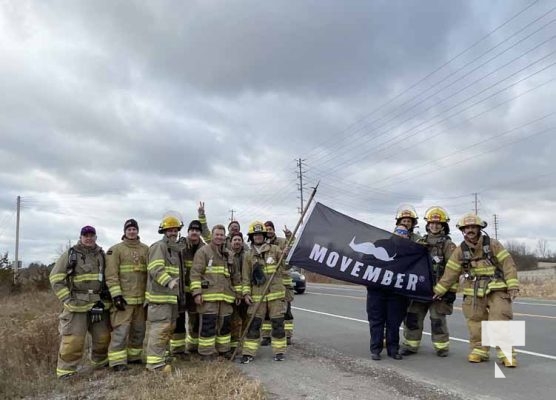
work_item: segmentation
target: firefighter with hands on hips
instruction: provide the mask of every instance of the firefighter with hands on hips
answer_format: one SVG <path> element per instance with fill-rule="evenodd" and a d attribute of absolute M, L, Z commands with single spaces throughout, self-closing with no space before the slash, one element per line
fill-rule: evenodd
<path fill-rule="evenodd" d="M 293 280 L 288 271 L 284 268 L 282 281 L 286 289 L 286 308 L 284 325 L 286 334 L 287 345 L 291 345 L 294 326 L 293 317 L 291 310 L 291 303 L 294 299 Z M 283 231 L 286 237 L 287 238 L 283 238 L 276 236 L 274 224 L 272 221 L 265 221 L 264 226 L 267 234 L 266 242 L 270 244 L 276 245 L 283 251 L 286 249 L 288 242 L 292 236 L 292 232 L 285 225 Z M 261 346 L 268 346 L 271 342 L 271 322 L 267 314 L 262 325 L 262 337 Z"/>
<path fill-rule="evenodd" d="M 463 233 L 464 241 L 455 249 L 447 263 L 444 274 L 434 288 L 434 299 L 441 299 L 458 280 L 460 275 L 464 275 L 463 288 L 463 313 L 466 319 L 470 338 L 470 346 L 471 350 L 468 356 L 468 362 L 479 363 L 489 359 L 489 348 L 481 343 L 482 334 L 481 329 L 481 321 L 505 321 L 513 319 L 512 302 L 518 294 L 518 283 L 516 266 L 509 252 L 495 239 L 490 238 L 487 234 L 482 231 L 488 224 L 474 213 L 467 213 L 458 221 L 457 226 Z M 517 367 L 517 362 L 513 348 L 511 358 L 506 357 L 498 347 L 497 356 L 500 362 L 507 367 Z"/>
<path fill-rule="evenodd" d="M 145 310 L 144 306 L 147 276 L 147 264 L 149 247 L 141 242 L 139 236 L 139 227 L 136 219 L 130 219 L 124 222 L 124 234 L 121 242 L 111 247 L 106 254 L 106 282 L 113 300 L 113 306 L 111 310 L 111 324 L 113 329 L 108 354 L 109 364 L 115 372 L 127 370 L 127 363 L 141 363 L 146 324 Z"/>
<path fill-rule="evenodd" d="M 232 267 L 232 280 L 235 284 L 234 289 L 236 293 L 236 300 L 233 308 L 231 326 L 231 352 L 233 353 L 237 347 L 243 331 L 248 323 L 247 306 L 243 299 L 241 282 L 243 261 L 245 257 L 245 252 L 242 232 L 233 232 L 231 239 L 231 249 L 229 253 L 230 258 L 229 263 Z"/>
<path fill-rule="evenodd" d="M 58 356 L 56 373 L 58 378 L 67 378 L 76 374 L 78 366 L 82 358 L 87 332 L 91 333 L 92 343 L 90 360 L 95 368 L 106 366 L 108 362 L 108 349 L 110 341 L 109 309 L 110 307 L 109 294 L 104 282 L 105 264 L 105 257 L 103 249 L 96 244 L 97 237 L 95 228 L 91 226 L 84 226 L 80 232 L 80 238 L 77 244 L 62 254 L 51 271 L 49 278 L 53 291 L 63 304 L 63 310 L 59 317 L 59 329 L 61 340 Z"/>
<path fill-rule="evenodd" d="M 444 296 L 442 300 L 427 302 L 411 300 L 404 323 L 404 335 L 403 348 L 401 354 L 406 356 L 416 353 L 420 345 L 426 314 L 430 315 L 432 339 L 434 349 L 439 357 L 447 357 L 449 349 L 449 335 L 446 316 L 453 313 L 453 302 L 455 301 L 458 283 L 456 281 Z M 449 236 L 450 229 L 448 223 L 450 219 L 446 210 L 438 206 L 433 206 L 426 211 L 425 216 L 427 234 L 417 242 L 426 246 L 432 259 L 432 266 L 433 286 L 437 283 L 443 275 L 446 263 L 456 247 Z"/>
<path fill-rule="evenodd" d="M 230 357 L 232 306 L 235 302 L 237 297 L 234 287 L 240 286 L 240 281 L 232 283 L 231 269 L 228 264 L 229 258 L 228 250 L 224 246 L 226 235 L 224 225 L 215 225 L 212 230 L 212 242 L 198 250 L 195 255 L 191 272 L 191 292 L 197 306 L 200 327 L 198 351 L 203 360 L 211 360 L 218 355 L 225 357 Z"/>
<path fill-rule="evenodd" d="M 242 363 L 246 364 L 252 362 L 260 344 L 261 336 L 261 327 L 264 317 L 268 312 L 271 322 L 272 349 L 275 361 L 283 361 L 287 345 L 284 327 L 285 299 L 285 287 L 282 280 L 283 263 L 278 266 L 282 253 L 279 247 L 265 242 L 267 234 L 262 222 L 254 220 L 249 227 L 248 236 L 251 246 L 245 257 L 242 269 L 242 289 L 244 300 L 249 307 L 248 311 L 249 317 L 255 313 L 255 307 L 260 304 L 248 329 L 242 350 Z M 264 294 L 263 289 L 274 272 L 274 276 L 268 287 L 268 292 Z"/>
<path fill-rule="evenodd" d="M 181 247 L 177 242 L 179 233 L 183 226 L 181 216 L 175 212 L 167 212 L 159 225 L 158 233 L 163 234 L 163 238 L 149 247 L 149 254 L 146 300 L 148 304 L 148 314 L 147 319 L 150 326 L 147 343 L 147 363 L 146 368 L 151 371 L 171 372 L 172 368 L 166 355 L 166 350 L 175 329 L 178 312 L 178 308 L 183 306 L 185 302 L 185 285 L 183 273 L 183 262 L 181 254 Z"/>
<path fill-rule="evenodd" d="M 204 202 L 200 202 L 198 210 L 198 219 L 190 222 L 188 226 L 186 237 L 181 237 L 178 242 L 182 252 L 182 259 L 184 263 L 182 267 L 182 271 L 184 275 L 186 296 L 185 307 L 178 310 L 178 317 L 176 323 L 176 328 L 170 342 L 170 350 L 173 355 L 178 355 L 186 357 L 188 353 L 197 352 L 198 347 L 199 329 L 199 316 L 197 312 L 197 307 L 191 294 L 190 281 L 190 273 L 193 263 L 194 256 L 198 249 L 205 245 L 204 241 L 208 243 L 211 241 L 211 234 L 207 225 L 204 206 Z M 187 331 L 186 328 L 186 311 L 187 313 Z"/>

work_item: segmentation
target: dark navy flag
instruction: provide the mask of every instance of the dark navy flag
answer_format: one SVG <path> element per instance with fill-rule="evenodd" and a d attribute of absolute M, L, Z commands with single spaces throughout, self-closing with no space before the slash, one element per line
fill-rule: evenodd
<path fill-rule="evenodd" d="M 391 290 L 402 295 L 421 300 L 432 300 L 432 271 L 430 258 L 425 247 L 413 242 L 345 215 L 317 202 L 304 226 L 302 231 L 288 257 L 289 264 L 336 279 L 372 287 Z"/>

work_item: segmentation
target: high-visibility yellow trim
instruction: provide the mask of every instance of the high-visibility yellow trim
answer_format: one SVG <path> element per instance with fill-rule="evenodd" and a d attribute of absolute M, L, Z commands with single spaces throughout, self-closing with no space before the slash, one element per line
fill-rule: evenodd
<path fill-rule="evenodd" d="M 143 304 L 145 299 L 144 296 L 125 296 L 125 299 L 129 305 L 138 305 Z"/>
<path fill-rule="evenodd" d="M 256 352 L 258 350 L 259 346 L 259 340 L 257 339 L 246 339 L 243 344 L 243 348 L 246 349 Z"/>
<path fill-rule="evenodd" d="M 447 268 L 451 268 L 450 269 L 459 273 L 459 271 L 460 273 L 462 268 L 460 264 L 452 260 L 449 260 L 446 265 Z"/>
<path fill-rule="evenodd" d="M 111 363 L 113 362 L 122 361 L 126 361 L 128 353 L 126 349 L 119 351 L 114 351 L 108 352 L 108 359 Z"/>
<path fill-rule="evenodd" d="M 201 281 L 192 281 L 190 285 L 190 289 L 193 290 L 197 289 L 201 289 Z"/>
<path fill-rule="evenodd" d="M 156 364 L 165 363 L 165 357 L 156 355 L 152 355 L 154 356 L 147 356 L 146 360 L 147 362 L 147 364 Z"/>
<path fill-rule="evenodd" d="M 57 376 L 58 378 L 63 377 L 63 376 L 72 374 L 76 373 L 76 370 L 66 370 L 58 368 L 56 370 Z"/>
<path fill-rule="evenodd" d="M 143 351 L 142 350 L 141 348 L 127 348 L 127 351 L 128 357 L 137 357 L 141 356 Z"/>
<path fill-rule="evenodd" d="M 285 296 L 285 290 L 283 291 L 279 291 L 272 293 L 268 293 L 263 299 L 262 295 L 252 295 L 252 297 L 253 301 L 257 302 L 266 301 L 279 300 L 284 298 Z"/>
<path fill-rule="evenodd" d="M 112 296 L 113 297 L 120 295 L 122 295 L 122 290 L 120 285 L 116 285 L 109 288 L 110 293 Z"/>
<path fill-rule="evenodd" d="M 224 301 L 228 303 L 234 303 L 235 301 L 235 296 L 231 296 L 224 293 L 203 293 L 202 296 L 203 297 L 203 301 L 213 302 L 218 301 Z"/>
<path fill-rule="evenodd" d="M 164 267 L 165 265 L 165 261 L 162 259 L 155 259 L 149 263 L 147 268 L 149 272 L 150 271 L 153 269 L 160 267 Z"/>
<path fill-rule="evenodd" d="M 146 295 L 146 299 L 151 303 L 165 304 L 166 303 L 173 304 L 177 304 L 177 296 L 175 295 L 158 295 L 147 292 Z"/>
<path fill-rule="evenodd" d="M 69 289 L 67 287 L 63 287 L 63 288 L 59 290 L 55 293 L 57 297 L 61 300 L 63 300 L 68 297 L 69 297 L 70 293 Z"/>
<path fill-rule="evenodd" d="M 199 347 L 214 347 L 216 342 L 216 337 L 214 336 L 210 338 L 207 338 L 199 337 L 199 339 L 198 343 Z"/>
<path fill-rule="evenodd" d="M 101 275 L 97 273 L 98 274 L 82 274 L 75 276 L 72 278 L 74 283 L 79 282 L 95 281 L 99 281 L 100 282 L 102 280 Z"/>
<path fill-rule="evenodd" d="M 403 343 L 404 345 L 405 346 L 413 350 L 417 350 L 419 348 L 421 341 L 419 340 L 414 340 L 404 339 Z"/>
<path fill-rule="evenodd" d="M 73 305 L 69 303 L 64 303 L 64 308 L 71 312 L 88 312 L 92 307 L 94 303 L 88 303 L 84 305 L 79 306 Z"/>
<path fill-rule="evenodd" d="M 507 258 L 511 255 L 510 254 L 506 249 L 502 249 L 497 255 L 496 253 L 496 257 L 501 264 L 506 258 Z"/>
<path fill-rule="evenodd" d="M 147 270 L 147 265 L 143 264 L 135 264 L 131 265 L 120 265 L 119 268 L 119 272 L 121 273 L 125 273 L 146 272 Z"/>
<path fill-rule="evenodd" d="M 437 283 L 434 288 L 434 292 L 440 295 L 446 294 L 445 293 L 449 290 L 445 288 L 441 285 L 442 284 Z"/>
<path fill-rule="evenodd" d="M 230 343 L 231 341 L 231 336 L 229 333 L 228 335 L 222 336 L 217 336 L 216 338 L 216 342 L 217 344 L 221 344 L 225 345 Z"/>
<path fill-rule="evenodd" d="M 510 278 L 506 280 L 506 285 L 507 283 L 508 288 L 517 288 L 519 286 L 519 282 L 518 279 L 514 278 Z"/>
<path fill-rule="evenodd" d="M 287 341 L 286 337 L 280 339 L 272 338 L 272 342 L 271 343 L 273 350 L 281 350 L 286 348 L 287 346 Z"/>
<path fill-rule="evenodd" d="M 435 350 L 439 350 L 448 349 L 449 347 L 449 343 L 448 341 L 446 342 L 433 342 L 433 346 Z"/>
<path fill-rule="evenodd" d="M 108 364 L 108 362 L 109 360 L 107 356 L 105 359 L 98 361 L 91 360 L 91 362 L 95 368 L 98 367 L 104 366 L 104 365 Z"/>
<path fill-rule="evenodd" d="M 66 273 L 57 273 L 59 274 L 54 274 L 49 277 L 50 282 L 52 283 L 56 283 L 61 282 L 65 280 L 67 275 Z M 73 371 L 71 372 L 76 372 L 74 371 Z"/>
<path fill-rule="evenodd" d="M 277 265 L 273 264 L 268 264 L 270 265 L 265 265 L 263 271 L 264 269 L 265 274 L 270 275 L 277 271 Z"/>
<path fill-rule="evenodd" d="M 191 267 L 192 269 L 193 261 L 191 260 L 186 260 L 185 263 L 186 268 L 190 269 Z"/>
<path fill-rule="evenodd" d="M 170 281 L 173 278 L 165 272 L 161 273 L 156 280 L 161 286 L 167 286 Z"/>

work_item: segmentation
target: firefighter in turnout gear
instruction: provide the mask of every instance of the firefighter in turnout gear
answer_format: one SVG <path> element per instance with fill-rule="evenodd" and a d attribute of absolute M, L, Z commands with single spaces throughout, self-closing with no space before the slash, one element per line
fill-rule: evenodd
<path fill-rule="evenodd" d="M 231 338 L 231 322 L 233 307 L 236 297 L 231 278 L 228 250 L 224 246 L 226 235 L 224 225 L 215 225 L 212 230 L 212 239 L 210 244 L 199 249 L 195 255 L 191 272 L 191 292 L 197 306 L 200 326 L 198 352 L 204 360 L 211 360 L 218 354 L 229 357 Z M 241 282 L 235 282 L 236 287 Z"/>
<path fill-rule="evenodd" d="M 194 256 L 198 249 L 205 245 L 201 237 L 208 243 L 211 239 L 211 234 L 206 222 L 204 206 L 204 202 L 200 202 L 198 210 L 198 220 L 193 220 L 189 223 L 186 237 L 182 237 L 178 241 L 182 251 L 183 269 L 185 284 L 186 297 L 185 308 L 179 310 L 174 333 L 170 342 L 171 353 L 176 354 L 185 355 L 191 352 L 196 352 L 198 347 L 199 321 L 199 316 L 197 312 L 197 307 L 191 294 L 190 283 L 190 273 L 193 263 Z M 186 311 L 187 313 L 187 335 L 186 332 Z"/>
<path fill-rule="evenodd" d="M 409 239 L 416 242 L 421 238 L 418 234 L 414 233 L 414 229 L 418 223 L 418 216 L 415 209 L 412 205 L 406 204 L 401 204 L 396 213 L 396 225 L 404 225 L 408 229 L 409 233 Z"/>
<path fill-rule="evenodd" d="M 106 282 L 113 300 L 113 306 L 111 310 L 112 335 L 108 354 L 109 364 L 115 371 L 122 371 L 127 369 L 127 363 L 142 362 L 142 351 L 146 325 L 145 311 L 144 306 L 147 277 L 147 264 L 149 247 L 141 242 L 138 235 L 139 229 L 137 221 L 132 218 L 124 222 L 124 235 L 121 243 L 114 245 L 107 251 Z"/>
<path fill-rule="evenodd" d="M 56 370 L 58 378 L 65 378 L 75 374 L 82 357 L 87 331 L 92 335 L 91 361 L 94 367 L 102 367 L 108 364 L 108 347 L 110 342 L 109 309 L 110 305 L 109 296 L 104 283 L 105 258 L 103 250 L 96 243 L 96 229 L 91 226 L 86 226 L 81 229 L 79 242 L 60 257 L 51 272 L 49 279 L 54 292 L 63 304 L 63 310 L 59 317 L 59 330 L 61 337 Z"/>
<path fill-rule="evenodd" d="M 291 303 L 294 299 L 294 294 L 293 281 L 288 271 L 284 269 L 283 274 L 283 282 L 286 289 L 286 304 L 285 321 L 284 323 L 286 335 L 287 345 L 291 345 L 294 326 L 293 317 L 291 310 Z M 286 249 L 286 247 L 292 235 L 291 231 L 285 226 L 284 233 L 287 238 L 281 238 L 276 236 L 273 221 L 266 221 L 264 225 L 267 235 L 266 242 L 270 244 L 276 245 L 282 250 Z M 271 322 L 267 314 L 262 325 L 262 337 L 261 346 L 268 346 L 271 342 Z"/>
<path fill-rule="evenodd" d="M 404 323 L 404 337 L 402 355 L 410 355 L 416 353 L 420 345 L 426 314 L 430 312 L 431 327 L 433 347 L 439 357 L 447 357 L 449 349 L 449 334 L 445 315 L 451 315 L 453 311 L 453 303 L 456 297 L 457 285 L 456 281 L 444 296 L 442 300 L 426 302 L 411 300 Z M 426 228 L 427 233 L 419 242 L 427 247 L 432 260 L 433 285 L 437 283 L 443 275 L 446 263 L 456 246 L 449 237 L 449 227 L 448 223 L 450 219 L 447 212 L 441 207 L 435 206 L 428 209 L 425 214 Z"/>
<path fill-rule="evenodd" d="M 265 243 L 266 233 L 262 222 L 256 221 L 249 226 L 248 237 L 252 245 L 245 257 L 242 269 L 242 290 L 245 302 L 249 306 L 248 315 L 253 315 L 257 303 L 261 303 L 248 330 L 242 349 L 242 363 L 248 363 L 253 360 L 260 344 L 261 336 L 261 327 L 264 317 L 268 312 L 271 322 L 272 349 L 275 361 L 283 361 L 287 345 L 284 328 L 285 298 L 285 288 L 283 282 L 283 265 L 278 265 L 282 252 L 278 246 Z M 266 283 L 271 277 L 274 272 L 276 272 L 270 283 L 268 292 L 264 295 L 263 290 Z"/>
<path fill-rule="evenodd" d="M 243 236 L 241 232 L 232 233 L 231 248 L 229 255 L 230 259 L 229 263 L 232 267 L 232 280 L 235 284 L 234 289 L 236 293 L 236 300 L 233 309 L 231 325 L 231 352 L 234 352 L 238 345 L 239 340 L 243 331 L 246 326 L 248 321 L 247 306 L 243 300 L 241 281 L 242 277 L 242 268 L 245 255 Z"/>
<path fill-rule="evenodd" d="M 513 319 L 512 302 L 518 294 L 518 283 L 516 266 L 509 252 L 496 240 L 481 232 L 487 225 L 480 217 L 472 213 L 468 213 L 458 221 L 457 226 L 463 233 L 464 241 L 455 249 L 447 263 L 444 274 L 434 288 L 435 299 L 442 298 L 458 280 L 460 275 L 464 275 L 463 291 L 464 297 L 462 307 L 469 331 L 471 352 L 468 356 L 468 362 L 478 363 L 489 359 L 489 348 L 481 344 L 481 321 L 505 321 Z M 516 367 L 517 363 L 514 352 L 508 359 L 501 350 L 497 348 L 497 358 L 507 367 Z"/>
<path fill-rule="evenodd" d="M 161 240 L 151 245 L 149 251 L 146 300 L 148 304 L 148 313 L 149 331 L 147 343 L 147 369 L 153 371 L 171 372 L 172 368 L 166 357 L 166 350 L 175 328 L 178 311 L 178 304 L 183 307 L 185 300 L 185 285 L 182 267 L 183 263 L 180 248 L 176 240 L 183 225 L 180 215 L 174 212 L 165 215 L 160 223 L 158 233 L 165 235 Z"/>

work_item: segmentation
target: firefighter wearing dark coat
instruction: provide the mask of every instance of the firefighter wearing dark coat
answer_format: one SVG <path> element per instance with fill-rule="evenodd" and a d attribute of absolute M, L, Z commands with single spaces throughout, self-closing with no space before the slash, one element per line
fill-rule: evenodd
<path fill-rule="evenodd" d="M 96 231 L 94 227 L 86 226 L 81 229 L 79 243 L 60 256 L 51 272 L 49 277 L 52 288 L 56 295 L 63 304 L 63 310 L 59 317 L 59 331 L 62 336 L 59 351 L 56 371 L 58 378 L 65 378 L 77 374 L 77 368 L 82 358 L 87 332 L 91 334 L 92 341 L 91 356 L 91 361 L 94 367 L 101 367 L 108 364 L 108 348 L 110 341 L 109 315 L 108 310 L 110 306 L 108 293 L 105 289 L 104 280 L 105 258 L 101 247 L 96 244 Z"/>
<path fill-rule="evenodd" d="M 399 336 L 399 328 L 405 317 L 408 305 L 407 298 L 387 289 L 375 288 L 367 287 L 367 311 L 371 338 L 370 343 L 371 358 L 374 360 L 380 360 L 383 347 L 386 346 L 388 356 L 396 360 L 403 359 L 400 353 Z M 416 240 L 420 237 L 413 233 L 413 228 L 417 225 L 418 217 L 414 208 L 409 205 L 403 205 L 398 208 L 396 216 L 396 222 L 397 226 L 394 233 L 412 240 Z"/>
<path fill-rule="evenodd" d="M 229 263 L 232 267 L 232 280 L 235 284 L 234 289 L 236 292 L 236 300 L 233 306 L 231 333 L 231 351 L 234 352 L 238 345 L 238 343 L 243 331 L 247 325 L 248 320 L 248 316 L 247 312 L 248 306 L 243 300 L 241 281 L 242 279 L 242 268 L 245 255 L 243 236 L 241 232 L 233 232 L 231 239 L 231 248 L 229 254 L 230 259 Z"/>
<path fill-rule="evenodd" d="M 447 357 L 449 349 L 449 333 L 446 319 L 446 315 L 451 315 L 453 311 L 453 303 L 456 297 L 457 287 L 456 281 L 442 300 L 427 302 L 411 300 L 404 323 L 404 337 L 402 355 L 410 355 L 416 353 L 420 345 L 426 314 L 430 313 L 432 343 L 437 355 L 441 357 Z M 450 230 L 448 223 L 450 219 L 446 210 L 441 207 L 435 206 L 426 210 L 425 217 L 427 234 L 417 242 L 426 246 L 432 259 L 432 267 L 433 285 L 437 283 L 443 275 L 446 263 L 456 246 L 448 235 Z"/>
<path fill-rule="evenodd" d="M 445 271 L 441 279 L 434 288 L 435 300 L 444 297 L 454 283 L 458 281 L 460 275 L 464 275 L 463 288 L 464 297 L 462 307 L 469 331 L 471 351 L 468 356 L 468 362 L 479 363 L 489 359 L 489 348 L 482 345 L 482 336 L 481 327 L 482 321 L 507 321 L 513 319 L 512 302 L 518 294 L 518 283 L 516 266 L 509 252 L 496 240 L 481 232 L 488 224 L 472 212 L 465 215 L 458 221 L 457 226 L 462 232 L 465 240 L 455 249 L 447 263 Z M 517 367 L 517 362 L 514 352 L 508 357 L 498 348 L 497 353 L 498 360 L 507 367 Z"/>

